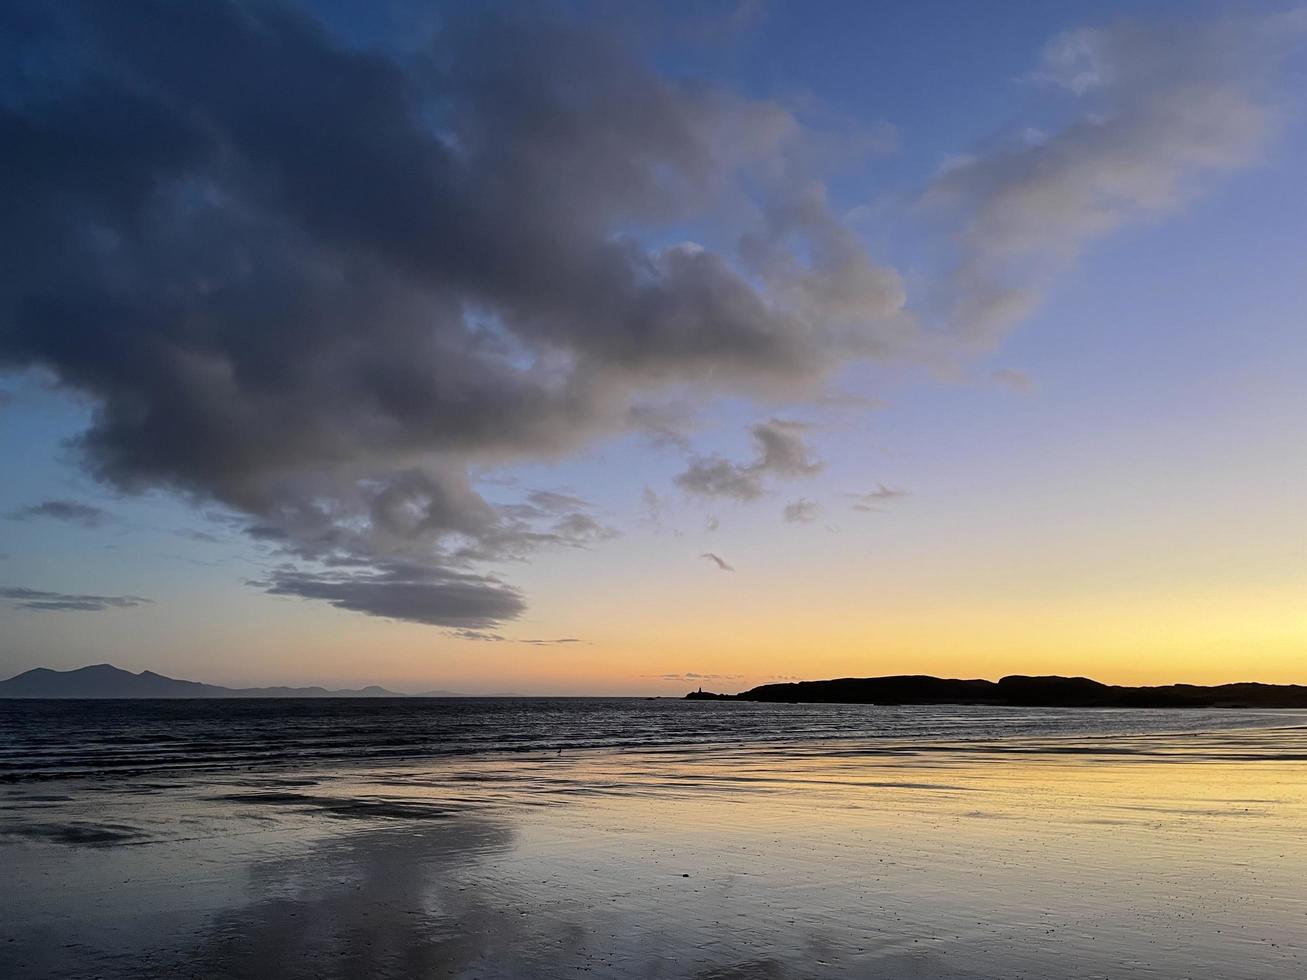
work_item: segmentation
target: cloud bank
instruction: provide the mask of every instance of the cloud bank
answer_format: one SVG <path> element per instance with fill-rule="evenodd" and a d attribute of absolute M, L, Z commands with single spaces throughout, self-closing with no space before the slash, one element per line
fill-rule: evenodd
<path fill-rule="evenodd" d="M 77 446 L 90 472 L 119 490 L 165 489 L 249 516 L 248 532 L 294 562 L 260 582 L 266 589 L 378 616 L 460 628 L 484 628 L 521 613 L 523 596 L 474 564 L 520 559 L 543 547 L 590 546 L 611 533 L 581 507 L 552 498 L 495 506 L 471 486 L 468 467 L 553 457 L 636 425 L 637 408 L 666 387 L 697 383 L 706 394 L 805 390 L 852 356 L 874 356 L 903 342 L 903 292 L 896 273 L 874 263 L 828 208 L 820 183 L 784 163 L 806 135 L 798 119 L 780 105 L 666 80 L 596 29 L 531 13 L 456 18 L 412 56 L 347 47 L 301 11 L 275 4 L 145 2 L 130 7 L 95 3 L 5 5 L 1 118 L 4 285 L 0 286 L 0 367 L 44 370 L 97 406 Z M 750 217 L 735 249 L 650 244 L 666 227 L 728 202 Z"/>

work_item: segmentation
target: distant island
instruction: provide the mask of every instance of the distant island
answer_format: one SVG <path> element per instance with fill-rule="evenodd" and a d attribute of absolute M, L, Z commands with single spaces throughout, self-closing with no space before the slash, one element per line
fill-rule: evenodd
<path fill-rule="evenodd" d="M 690 700 L 731 700 L 786 703 L 839 703 L 892 705 L 963 704 L 1040 707 L 1203 708 L 1307 708 L 1307 686 L 1262 684 L 1251 682 L 1209 686 L 1183 684 L 1137 687 L 1109 685 L 1084 677 L 1006 675 L 998 681 L 947 679 L 924 675 L 899 675 L 766 684 L 734 695 L 695 691 L 684 696 Z"/>
<path fill-rule="evenodd" d="M 374 685 L 361 689 L 331 690 L 320 687 L 287 687 L 233 688 L 167 677 L 148 670 L 133 673 L 105 663 L 64 671 L 36 667 L 0 683 L 0 698 L 45 699 L 120 699 L 277 698 L 397 698 L 404 695 Z"/>

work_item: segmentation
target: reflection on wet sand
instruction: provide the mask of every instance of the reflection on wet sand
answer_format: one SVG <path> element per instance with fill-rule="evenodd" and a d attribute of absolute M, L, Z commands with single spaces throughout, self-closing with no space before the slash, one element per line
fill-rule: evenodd
<path fill-rule="evenodd" d="M 1281 977 L 1305 975 L 1307 848 L 1307 732 L 1285 729 L 1197 735 L 916 744 L 886 742 L 466 758 L 419 765 L 135 786 L 129 783 L 8 788 L 0 802 L 0 855 L 11 874 L 4 896 L 0 976 L 390 977 L 532 978 L 575 975 L 686 978 L 923 977 L 963 980 L 987 977 Z"/>
<path fill-rule="evenodd" d="M 326 840 L 302 856 L 258 863 L 249 869 L 250 902 L 219 914 L 193 950 L 182 950 L 177 962 L 161 962 L 160 975 L 208 977 L 434 977 L 456 975 L 486 954 L 488 945 L 508 938 L 502 919 L 486 896 L 457 872 L 489 850 L 504 850 L 512 843 L 510 827 L 471 816 L 434 831 L 426 827 L 372 831 Z"/>

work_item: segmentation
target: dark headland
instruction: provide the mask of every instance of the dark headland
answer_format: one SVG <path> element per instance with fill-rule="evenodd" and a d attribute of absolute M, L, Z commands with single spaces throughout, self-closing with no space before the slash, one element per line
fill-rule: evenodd
<path fill-rule="evenodd" d="M 1012 675 L 998 681 L 947 679 L 924 675 L 902 675 L 870 678 L 848 678 L 762 685 L 734 695 L 696 691 L 686 695 L 686 699 L 794 703 L 838 703 L 900 705 L 927 704 L 970 704 L 1000 706 L 1162 708 L 1307 708 L 1307 686 L 1240 683 L 1211 686 L 1181 684 L 1145 687 L 1112 686 L 1082 677 Z"/>

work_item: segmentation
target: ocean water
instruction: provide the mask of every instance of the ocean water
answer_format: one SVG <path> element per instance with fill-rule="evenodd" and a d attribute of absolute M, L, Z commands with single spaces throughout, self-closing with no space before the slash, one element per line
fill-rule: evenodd
<path fill-rule="evenodd" d="M 1267 711 L 1088 709 L 951 706 L 799 705 L 630 698 L 305 699 L 84 701 L 0 700 L 0 782 L 149 775 L 160 776 L 413 761 L 490 753 L 553 753 L 581 749 L 652 750 L 682 746 L 758 746 L 845 740 L 887 739 L 912 742 L 1074 737 L 1109 738 L 1157 733 L 1204 732 L 1302 723 L 1303 713 Z"/>
<path fill-rule="evenodd" d="M 757 704 L 630 699 L 0 702 L 0 977 L 120 980 L 176 977 L 523 980 L 576 976 L 676 980 L 1103 980 L 1107 978 L 1266 980 L 1307 974 L 1307 712 L 1167 711 Z"/>

